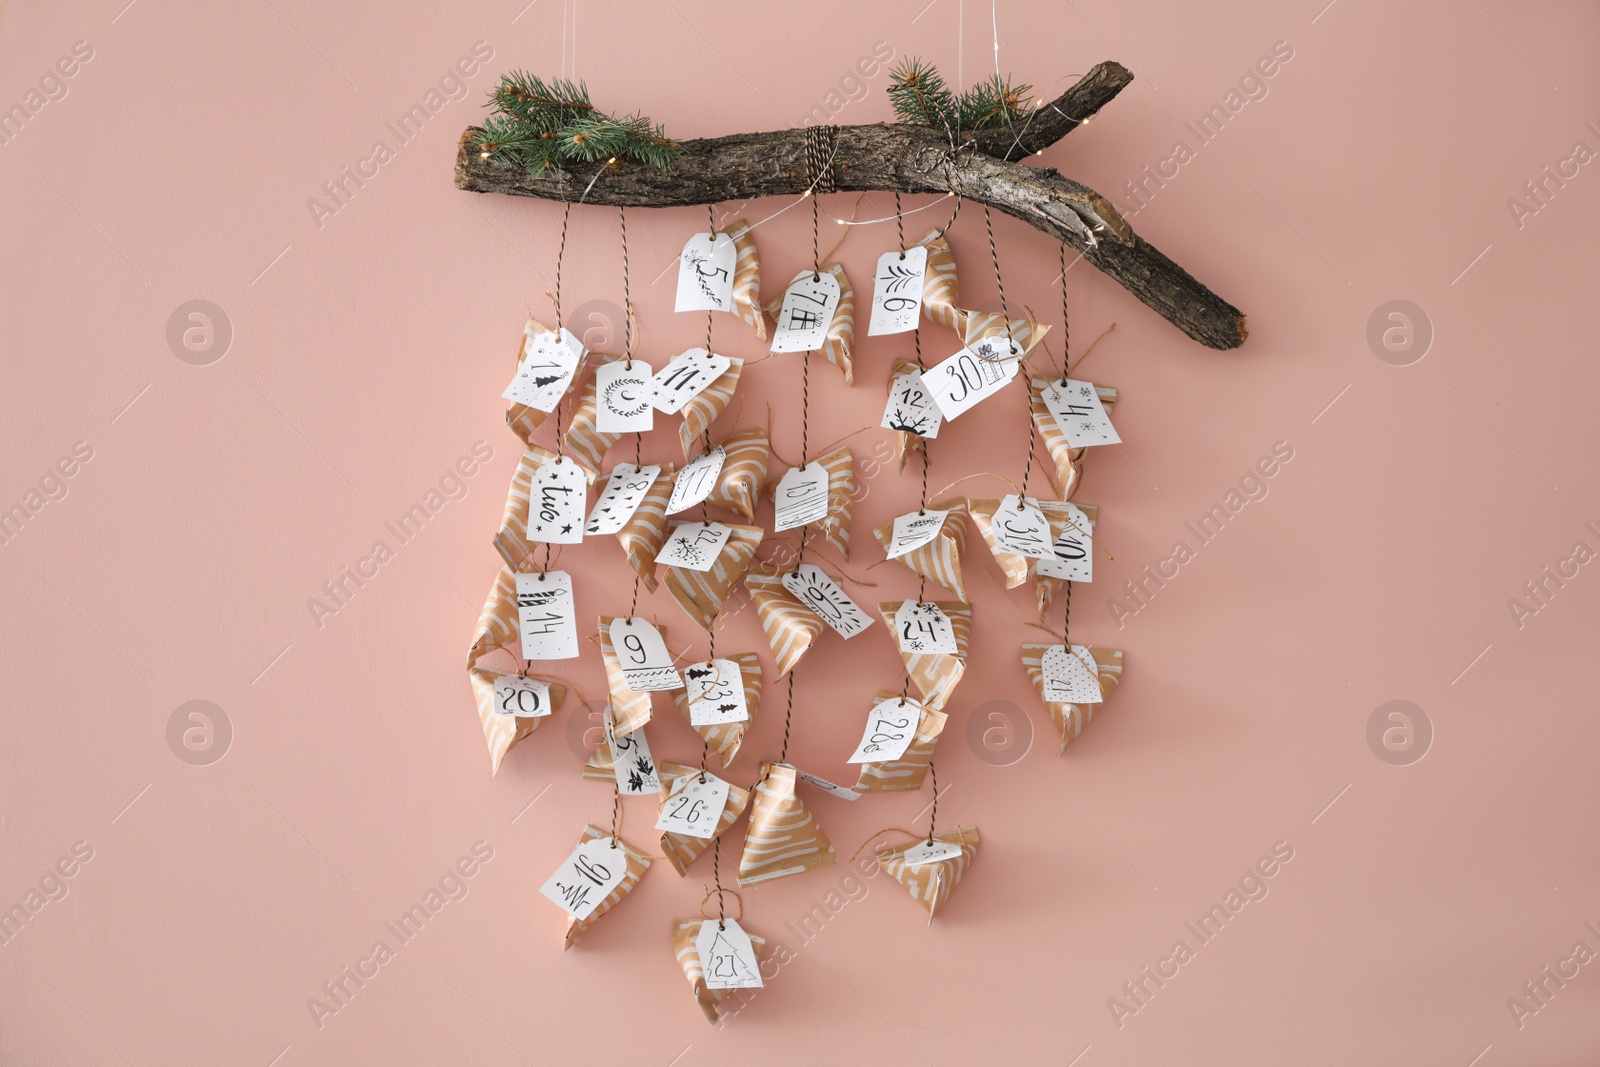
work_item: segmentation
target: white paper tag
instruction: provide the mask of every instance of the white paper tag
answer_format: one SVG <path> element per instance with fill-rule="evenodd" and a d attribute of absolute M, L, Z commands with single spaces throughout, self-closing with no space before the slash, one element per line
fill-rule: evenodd
<path fill-rule="evenodd" d="M 839 785 L 821 777 L 799 769 L 795 768 L 796 778 L 842 799 L 853 801 L 858 800 L 862 794 L 851 788 Z"/>
<path fill-rule="evenodd" d="M 548 683 L 537 679 L 513 675 L 502 675 L 495 680 L 494 691 L 494 710 L 496 714 L 521 718 L 531 718 L 547 716 L 552 712 Z"/>
<path fill-rule="evenodd" d="M 582 842 L 540 888 L 541 894 L 563 908 L 573 920 L 586 920 L 622 881 L 627 872 L 627 857 L 625 851 L 607 837 Z"/>
<path fill-rule="evenodd" d="M 522 657 L 528 660 L 546 660 L 569 659 L 579 656 L 575 610 L 570 575 L 562 571 L 549 571 L 542 573 L 519 573 L 515 575 Z"/>
<path fill-rule="evenodd" d="M 673 358 L 653 379 L 655 409 L 666 414 L 677 414 L 688 401 L 708 388 L 735 363 L 731 358 L 714 354 L 703 348 L 691 348 Z"/>
<path fill-rule="evenodd" d="M 615 434 L 645 432 L 652 429 L 654 417 L 652 371 L 651 364 L 637 358 L 630 360 L 619 360 L 603 364 L 594 370 L 597 395 L 596 428 L 600 433 Z"/>
<path fill-rule="evenodd" d="M 1084 511 L 1073 504 L 1066 503 L 1062 533 L 1054 540 L 1052 558 L 1039 560 L 1035 568 L 1038 575 L 1066 580 L 1088 582 L 1092 581 L 1093 567 L 1092 539 L 1093 525 Z"/>
<path fill-rule="evenodd" d="M 923 377 L 933 394 L 934 399 L 945 419 L 952 420 L 1005 387 L 1018 373 L 1020 360 L 1014 357 L 1021 352 L 1003 335 L 982 340 L 959 351 L 928 370 Z"/>
<path fill-rule="evenodd" d="M 516 374 L 501 396 L 505 399 L 546 412 L 553 411 L 566 392 L 586 352 L 581 342 L 563 327 L 559 334 L 548 331 L 526 331 L 522 354 Z"/>
<path fill-rule="evenodd" d="M 737 252 L 733 238 L 729 235 L 706 232 L 693 235 L 686 243 L 680 256 L 675 311 L 707 310 L 728 311 L 733 307 L 733 291 Z"/>
<path fill-rule="evenodd" d="M 843 590 L 837 582 L 813 564 L 801 564 L 794 570 L 786 571 L 781 579 L 784 587 L 812 610 L 846 640 L 870 627 L 872 620 Z"/>
<path fill-rule="evenodd" d="M 666 509 L 666 514 L 678 513 L 706 499 L 714 489 L 720 476 L 726 456 L 725 449 L 719 445 L 712 448 L 709 452 L 697 457 L 679 470 Z"/>
<path fill-rule="evenodd" d="M 696 939 L 696 952 L 700 961 L 707 990 L 749 988 L 759 988 L 763 986 L 758 960 L 749 937 L 734 919 L 704 919 Z"/>
<path fill-rule="evenodd" d="M 535 542 L 555 544 L 580 544 L 584 534 L 584 512 L 588 485 L 586 473 L 572 460 L 559 457 L 541 465 L 532 475 L 529 492 L 528 539 Z"/>
<path fill-rule="evenodd" d="M 883 428 L 908 432 L 929 439 L 936 438 L 942 422 L 942 414 L 928 389 L 921 371 L 914 369 L 894 376 L 889 397 L 881 424 Z"/>
<path fill-rule="evenodd" d="M 1048 519 L 1031 499 L 1020 499 L 1016 494 L 1007 494 L 1000 502 L 993 519 L 991 529 L 998 546 L 1004 551 L 1034 559 L 1053 559 L 1053 545 Z"/>
<path fill-rule="evenodd" d="M 902 252 L 890 251 L 879 257 L 875 274 L 872 306 L 868 334 L 875 336 L 901 333 L 916 329 L 920 313 L 928 248 L 918 244 Z"/>
<path fill-rule="evenodd" d="M 609 629 L 610 640 L 628 688 L 634 692 L 682 689 L 683 684 L 660 633 L 655 626 L 642 617 L 617 617 L 612 620 Z"/>
<path fill-rule="evenodd" d="M 1069 379 L 1064 382 L 1054 381 L 1047 384 L 1040 394 L 1044 404 L 1067 438 L 1071 448 L 1120 443 L 1121 439 L 1112 425 L 1093 383 Z"/>
<path fill-rule="evenodd" d="M 1086 646 L 1073 645 L 1070 652 L 1065 646 L 1050 646 L 1042 656 L 1043 688 L 1044 699 L 1051 702 L 1083 704 L 1103 702 L 1104 697 L 1098 679 L 1098 666 Z"/>
<path fill-rule="evenodd" d="M 787 288 L 776 323 L 770 351 L 775 353 L 813 351 L 822 347 L 840 300 L 840 284 L 831 271 L 806 271 L 797 276 Z"/>
<path fill-rule="evenodd" d="M 691 726 L 719 725 L 749 720 L 749 715 L 741 671 L 737 663 L 726 658 L 690 664 L 684 671 L 690 722 Z"/>
<path fill-rule="evenodd" d="M 689 522 L 676 524 L 655 558 L 655 562 L 663 565 L 684 568 L 704 573 L 711 569 L 731 536 L 731 527 L 715 522 Z"/>
<path fill-rule="evenodd" d="M 901 758 L 913 739 L 920 719 L 921 706 L 911 699 L 898 697 L 876 702 L 869 713 L 862 737 L 855 750 L 846 762 L 853 764 L 891 761 Z"/>
<path fill-rule="evenodd" d="M 780 479 L 774 494 L 774 531 L 783 531 L 813 523 L 826 518 L 828 512 L 829 476 L 827 468 L 819 462 L 814 461 L 802 467 L 790 468 Z"/>
<path fill-rule="evenodd" d="M 907 867 L 917 867 L 958 858 L 962 851 L 960 845 L 950 842 L 936 841 L 932 842 L 924 841 L 906 850 L 902 855 Z"/>
<path fill-rule="evenodd" d="M 617 736 L 610 730 L 608 717 L 607 742 L 612 757 L 614 774 L 618 790 L 623 796 L 656 795 L 662 791 L 658 770 L 653 760 L 645 731 L 642 727 L 626 735 Z"/>
<path fill-rule="evenodd" d="M 713 837 L 727 803 L 729 792 L 729 783 L 707 772 L 701 782 L 702 773 L 693 772 L 675 779 L 667 796 L 663 799 L 656 824 L 656 829 L 706 839 Z"/>
<path fill-rule="evenodd" d="M 894 622 L 896 640 L 900 651 L 906 653 L 931 654 L 957 654 L 958 648 L 951 620 L 935 602 L 903 601 L 896 612 Z"/>
<path fill-rule="evenodd" d="M 633 464 L 620 463 L 613 469 L 588 517 L 585 529 L 586 535 L 611 534 L 619 532 L 637 510 L 661 471 L 658 465 L 639 467 Z"/>
<path fill-rule="evenodd" d="M 887 548 L 887 558 L 895 558 L 915 550 L 933 541 L 941 531 L 948 511 L 929 510 L 912 512 L 895 518 L 889 544 Z"/>

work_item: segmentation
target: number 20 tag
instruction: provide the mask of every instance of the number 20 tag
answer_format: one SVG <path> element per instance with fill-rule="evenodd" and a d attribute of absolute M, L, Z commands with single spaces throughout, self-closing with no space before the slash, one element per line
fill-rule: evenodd
<path fill-rule="evenodd" d="M 551 711 L 548 683 L 537 679 L 512 675 L 503 675 L 495 680 L 494 695 L 494 710 L 496 714 L 521 718 L 531 718 L 547 716 Z"/>

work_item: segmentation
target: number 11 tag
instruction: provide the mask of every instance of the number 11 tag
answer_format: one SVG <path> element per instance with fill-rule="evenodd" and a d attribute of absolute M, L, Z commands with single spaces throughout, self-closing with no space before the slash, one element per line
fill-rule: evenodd
<path fill-rule="evenodd" d="M 727 803 L 729 792 L 729 783 L 708 773 L 702 774 L 692 772 L 675 779 L 669 793 L 662 803 L 656 826 L 659 830 L 706 839 L 713 837 Z"/>

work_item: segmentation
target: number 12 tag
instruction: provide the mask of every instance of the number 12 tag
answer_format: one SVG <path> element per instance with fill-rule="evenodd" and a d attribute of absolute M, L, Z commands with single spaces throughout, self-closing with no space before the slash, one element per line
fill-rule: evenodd
<path fill-rule="evenodd" d="M 1008 337 L 1001 335 L 982 340 L 962 349 L 925 372 L 923 377 L 945 419 L 953 420 L 983 400 L 995 394 L 1017 376 L 1020 362 Z"/>
<path fill-rule="evenodd" d="M 548 683 L 537 679 L 512 675 L 502 675 L 496 679 L 494 689 L 494 710 L 496 714 L 526 718 L 542 717 L 551 714 Z"/>
<path fill-rule="evenodd" d="M 912 369 L 894 377 L 884 415 L 880 425 L 884 428 L 911 433 L 927 439 L 936 439 L 942 420 L 941 413 L 925 383 L 921 370 Z"/>
<path fill-rule="evenodd" d="M 698 773 L 692 772 L 675 779 L 669 793 L 662 803 L 656 826 L 659 830 L 707 839 L 714 836 L 729 795 L 729 783 L 708 773 Z"/>

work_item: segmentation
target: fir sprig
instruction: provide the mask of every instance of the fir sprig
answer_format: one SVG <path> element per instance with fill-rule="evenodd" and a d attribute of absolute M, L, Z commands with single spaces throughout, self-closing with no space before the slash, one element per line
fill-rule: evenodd
<path fill-rule="evenodd" d="M 591 102 L 585 84 L 564 79 L 546 80 L 516 69 L 503 75 L 485 105 L 493 111 L 481 126 L 475 143 L 484 157 L 495 156 L 538 174 L 550 167 L 609 159 L 625 159 L 664 168 L 683 155 L 681 144 L 665 136 L 664 128 L 642 115 L 610 116 L 598 110 Z"/>
<path fill-rule="evenodd" d="M 958 96 L 949 90 L 936 67 L 912 56 L 891 70 L 888 95 L 900 122 L 941 128 L 956 132 L 1000 128 L 1025 119 L 1024 101 L 1033 86 L 1025 84 L 1018 85 L 997 74 L 977 83 Z"/>

